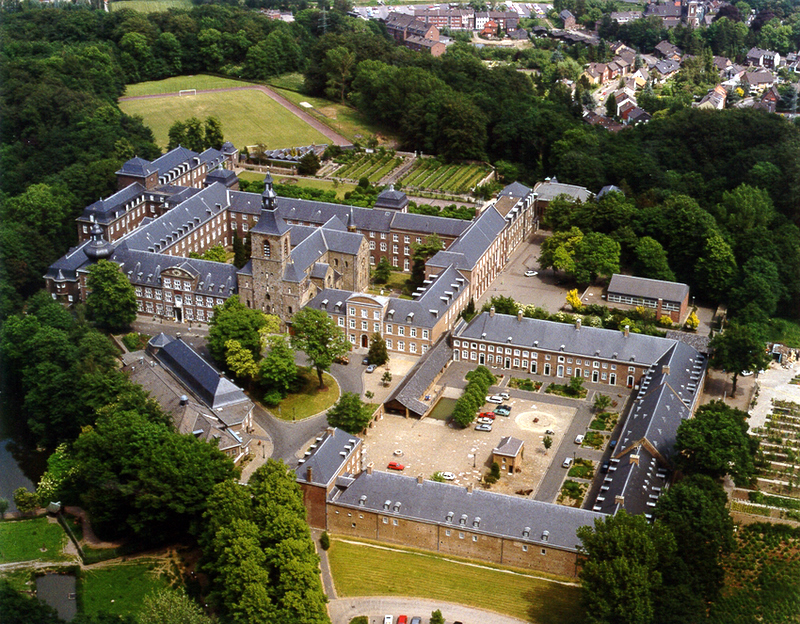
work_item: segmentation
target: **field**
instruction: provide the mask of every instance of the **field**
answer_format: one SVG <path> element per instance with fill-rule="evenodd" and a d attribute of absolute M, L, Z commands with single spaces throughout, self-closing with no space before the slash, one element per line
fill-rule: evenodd
<path fill-rule="evenodd" d="M 453 602 L 504 613 L 531 622 L 543 624 L 563 624 L 582 621 L 578 588 L 553 582 L 523 573 L 513 573 L 505 569 L 442 558 L 436 555 L 346 542 L 334 539 L 328 553 L 336 590 L 339 596 L 408 596 Z"/>
<path fill-rule="evenodd" d="M 368 178 L 371 184 L 376 184 L 385 176 L 402 164 L 403 159 L 395 156 L 389 151 L 384 154 L 376 153 L 370 154 L 362 153 L 356 155 L 333 173 L 334 177 L 357 181 L 364 177 Z"/>
<path fill-rule="evenodd" d="M 275 91 L 288 100 L 297 105 L 301 102 L 306 102 L 312 105 L 312 109 L 304 108 L 304 110 L 326 125 L 352 142 L 364 143 L 370 136 L 375 135 L 385 140 L 394 140 L 384 129 L 371 123 L 356 109 L 324 99 L 305 95 L 297 90 L 301 87 L 301 83 L 295 78 L 296 74 L 291 74 L 281 79 L 277 79 L 271 83 Z M 284 84 L 287 88 L 278 86 Z"/>
<path fill-rule="evenodd" d="M 0 522 L 0 563 L 20 562 L 37 560 L 52 561 L 58 561 L 70 559 L 61 552 L 68 538 L 59 523 L 50 523 L 46 517 L 40 517 L 27 520 Z"/>
<path fill-rule="evenodd" d="M 81 583 L 82 607 L 85 614 L 92 615 L 103 612 L 115 615 L 126 615 L 136 613 L 140 607 L 144 596 L 152 592 L 168 586 L 168 580 L 156 570 L 156 565 L 152 562 L 140 562 L 128 563 L 88 570 L 84 572 Z"/>
<path fill-rule="evenodd" d="M 201 74 L 189 76 L 179 76 L 156 81 L 150 81 L 126 85 L 125 97 L 130 97 L 171 93 L 177 93 L 182 90 L 191 89 L 204 90 L 248 86 L 253 86 L 255 83 Z"/>
<path fill-rule="evenodd" d="M 327 138 L 261 92 L 253 90 L 206 93 L 191 96 L 120 101 L 120 107 L 126 114 L 142 116 L 145 124 L 153 130 L 157 144 L 163 148 L 167 147 L 169 127 L 175 122 L 194 116 L 203 119 L 212 115 L 220 118 L 225 139 L 241 149 L 246 145 L 264 144 L 267 149 L 329 143 Z"/>
<path fill-rule="evenodd" d="M 469 193 L 474 186 L 492 170 L 487 166 L 478 164 L 466 165 L 444 164 L 434 158 L 418 159 L 413 167 L 399 180 L 406 188 L 450 193 L 463 194 Z"/>
<path fill-rule="evenodd" d="M 312 188 L 324 191 L 335 191 L 338 199 L 343 200 L 345 193 L 349 192 L 355 189 L 356 185 L 343 182 L 337 184 L 330 180 L 296 177 L 278 177 L 274 179 L 276 184 L 294 184 L 298 187 Z M 253 171 L 244 171 L 237 176 L 242 180 L 263 182 L 264 174 Z"/>
<path fill-rule="evenodd" d="M 797 496 L 800 489 L 800 405 L 785 401 L 774 401 L 772 411 L 768 416 L 764 427 L 753 431 L 761 440 L 761 448 L 766 465 L 759 470 L 758 479 L 759 490 L 766 494 Z M 788 505 L 773 504 L 773 506 L 788 507 Z"/>
<path fill-rule="evenodd" d="M 190 0 L 125 0 L 121 1 L 111 2 L 109 7 L 111 11 L 117 11 L 125 9 L 129 9 L 144 13 L 162 12 L 173 8 L 182 9 L 189 9 L 192 5 Z"/>
<path fill-rule="evenodd" d="M 302 380 L 303 384 L 300 390 L 296 393 L 290 394 L 280 403 L 280 407 L 272 410 L 273 414 L 286 421 L 299 420 L 319 413 L 333 405 L 339 399 L 339 387 L 335 379 L 326 373 L 323 373 L 323 378 L 326 388 L 322 392 L 318 392 L 319 384 L 316 369 L 304 368 L 299 368 L 298 373 Z"/>

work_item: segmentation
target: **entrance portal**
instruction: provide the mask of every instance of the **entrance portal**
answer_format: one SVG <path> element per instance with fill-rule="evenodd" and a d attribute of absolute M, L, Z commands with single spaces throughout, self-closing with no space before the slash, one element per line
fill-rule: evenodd
<path fill-rule="evenodd" d="M 369 345 L 369 339 L 367 335 L 362 335 L 361 342 L 361 346 L 366 349 Z"/>

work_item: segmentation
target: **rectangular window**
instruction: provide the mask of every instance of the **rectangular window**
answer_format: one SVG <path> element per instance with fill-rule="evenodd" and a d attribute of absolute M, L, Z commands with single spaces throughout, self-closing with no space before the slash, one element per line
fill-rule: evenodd
<path fill-rule="evenodd" d="M 397 254 L 398 252 L 398 246 L 394 244 L 392 249 L 394 254 Z"/>
<path fill-rule="evenodd" d="M 404 238 L 404 243 L 408 244 L 410 241 L 410 237 L 407 235 L 405 235 Z"/>
<path fill-rule="evenodd" d="M 338 326 L 340 327 L 344 327 L 345 325 L 345 321 L 344 317 L 338 317 Z"/>
<path fill-rule="evenodd" d="M 350 307 L 349 310 L 349 315 L 351 316 L 355 316 L 356 314 L 356 310 L 354 307 Z"/>
<path fill-rule="evenodd" d="M 398 344 L 398 350 L 401 351 L 405 351 L 405 342 L 403 341 L 399 341 Z"/>
<path fill-rule="evenodd" d="M 383 518 L 382 519 L 382 520 L 384 524 L 388 524 L 388 519 L 389 518 L 385 517 Z"/>
<path fill-rule="evenodd" d="M 369 248 L 370 250 L 374 250 L 376 246 L 375 243 L 375 241 L 369 241 Z"/>
<path fill-rule="evenodd" d="M 193 299 L 192 294 L 188 293 L 186 293 L 184 297 L 184 302 L 187 304 L 192 305 L 193 301 Z"/>
<path fill-rule="evenodd" d="M 373 326 L 373 332 L 375 333 L 379 333 L 380 331 L 380 323 L 374 323 Z"/>
<path fill-rule="evenodd" d="M 356 323 L 355 319 L 349 319 L 349 325 L 350 329 L 355 329 L 356 325 Z"/>
<path fill-rule="evenodd" d="M 157 289 L 154 291 L 155 299 L 160 300 L 162 299 L 162 293 L 161 289 Z"/>
<path fill-rule="evenodd" d="M 392 334 L 393 332 L 393 328 L 392 324 L 387 324 L 386 327 L 386 333 L 388 334 Z"/>
<path fill-rule="evenodd" d="M 472 541 L 475 542 L 479 541 L 478 540 L 478 536 L 477 535 L 473 535 L 472 537 Z"/>
<path fill-rule="evenodd" d="M 409 344 L 410 352 L 413 353 L 417 353 L 417 347 L 416 343 L 413 343 L 413 342 Z"/>
<path fill-rule="evenodd" d="M 398 521 L 397 519 L 393 519 L 393 524 L 394 526 L 398 526 Z"/>
<path fill-rule="evenodd" d="M 527 552 L 528 550 L 528 546 L 526 545 L 522 545 L 522 548 L 523 552 Z"/>
<path fill-rule="evenodd" d="M 403 336 L 405 335 L 405 326 L 398 326 L 398 335 Z"/>
<path fill-rule="evenodd" d="M 142 295 L 142 289 L 140 286 L 136 286 L 138 287 L 135 287 L 135 293 L 137 297 L 141 297 Z"/>
<path fill-rule="evenodd" d="M 393 343 L 392 339 L 387 339 L 386 342 L 387 349 L 392 350 L 393 348 Z"/>
<path fill-rule="evenodd" d="M 174 301 L 173 300 L 173 295 L 172 291 L 166 290 L 168 291 L 164 291 L 164 297 L 165 301 L 170 302 Z"/>
<path fill-rule="evenodd" d="M 448 537 L 451 536 L 451 531 L 450 529 L 446 529 L 445 531 L 445 535 Z"/>
<path fill-rule="evenodd" d="M 424 339 L 428 339 L 429 337 L 429 330 L 425 329 L 423 329 L 422 334 L 422 338 Z"/>
<path fill-rule="evenodd" d="M 361 330 L 363 331 L 367 331 L 368 329 L 368 321 L 363 320 L 361 323 Z"/>
<path fill-rule="evenodd" d="M 380 313 L 378 310 L 374 310 L 376 311 L 373 311 L 373 319 L 376 320 L 380 320 Z"/>
<path fill-rule="evenodd" d="M 364 318 L 368 318 L 368 310 L 366 309 L 361 309 L 361 317 Z"/>
<path fill-rule="evenodd" d="M 417 337 L 417 328 L 413 327 L 411 327 L 410 330 L 410 336 L 413 337 Z"/>
<path fill-rule="evenodd" d="M 381 233 L 380 237 L 382 241 L 386 239 L 386 233 Z"/>
<path fill-rule="evenodd" d="M 165 278 L 167 277 L 163 278 L 163 287 L 168 289 L 172 287 L 171 281 L 172 282 L 171 278 Z"/>
<path fill-rule="evenodd" d="M 380 250 L 383 252 L 387 251 L 387 245 L 385 242 L 381 242 L 380 245 Z"/>
<path fill-rule="evenodd" d="M 399 235 L 395 234 L 393 236 L 393 242 L 398 242 L 399 237 L 397 236 Z"/>

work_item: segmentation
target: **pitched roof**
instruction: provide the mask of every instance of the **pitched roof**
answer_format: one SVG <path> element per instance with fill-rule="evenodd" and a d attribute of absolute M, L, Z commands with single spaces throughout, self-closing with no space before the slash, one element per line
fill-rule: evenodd
<path fill-rule="evenodd" d="M 452 359 L 453 350 L 448 344 L 447 337 L 443 336 L 419 359 L 391 394 L 384 402 L 396 401 L 418 416 L 422 417 L 431 409 L 432 405 L 421 400 L 423 393 L 429 388 L 431 384 Z"/>
<path fill-rule="evenodd" d="M 560 195 L 564 195 L 570 198 L 574 201 L 580 201 L 584 202 L 590 199 L 593 195 L 589 190 L 584 187 L 560 183 L 554 178 L 537 183 L 534 188 L 534 192 L 538 194 L 539 201 L 551 201 L 556 197 Z"/>
<path fill-rule="evenodd" d="M 317 437 L 311 448 L 294 471 L 299 482 L 323 486 L 328 486 L 332 481 L 343 464 L 347 462 L 362 442 L 358 437 L 350 434 L 338 428 L 334 428 L 332 432 L 328 431 Z M 311 468 L 311 480 L 308 479 L 308 472 Z"/>
<path fill-rule="evenodd" d="M 124 163 L 120 169 L 116 173 L 116 175 L 126 175 L 134 177 L 145 177 L 158 170 L 151 165 L 150 161 L 148 161 L 139 157 L 134 157 Z"/>
<path fill-rule="evenodd" d="M 619 274 L 613 274 L 608 287 L 608 293 L 621 294 L 652 299 L 660 299 L 673 302 L 683 302 L 689 294 L 689 286 L 683 283 L 665 281 Z"/>
<path fill-rule="evenodd" d="M 290 230 L 289 226 L 276 210 L 270 210 L 262 209 L 257 222 L 251 229 L 252 232 L 269 235 L 275 235 L 279 236 L 284 234 Z"/>
<path fill-rule="evenodd" d="M 499 234 L 506 226 L 506 220 L 494 206 L 490 206 L 468 225 L 467 229 L 454 241 L 442 256 L 443 252 L 439 252 L 427 262 L 431 266 L 442 267 L 451 265 L 448 259 L 452 258 L 456 259 L 455 264 L 456 268 L 464 270 L 472 270 L 480 259 L 495 240 Z"/>
<path fill-rule="evenodd" d="M 509 436 L 504 436 L 493 450 L 493 454 L 502 455 L 504 456 L 515 457 L 519 454 L 525 444 L 522 440 Z"/>

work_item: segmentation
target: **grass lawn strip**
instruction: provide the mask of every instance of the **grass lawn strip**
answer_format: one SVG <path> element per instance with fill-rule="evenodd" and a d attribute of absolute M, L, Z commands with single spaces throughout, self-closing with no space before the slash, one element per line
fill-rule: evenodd
<path fill-rule="evenodd" d="M 129 9 L 143 13 L 165 12 L 171 9 L 179 9 L 188 10 L 193 6 L 189 0 L 125 0 L 123 1 L 116 1 L 109 4 L 110 11 L 117 11 L 125 9 Z"/>
<path fill-rule="evenodd" d="M 214 115 L 221 121 L 225 138 L 240 149 L 247 145 L 264 144 L 267 149 L 271 149 L 329 143 L 326 137 L 263 93 L 257 90 L 204 92 L 194 96 L 120 101 L 120 107 L 126 114 L 142 116 L 145 124 L 153 130 L 157 144 L 164 148 L 168 145 L 168 130 L 175 121 L 188 119 L 193 116 L 202 119 Z"/>
<path fill-rule="evenodd" d="M 255 83 L 201 74 L 192 76 L 179 76 L 156 81 L 150 81 L 126 85 L 126 89 L 123 97 L 177 93 L 182 90 L 193 89 L 202 90 L 227 88 L 247 86 L 253 86 Z M 114 5 L 127 4 L 115 2 Z"/>
<path fill-rule="evenodd" d="M 409 596 L 454 602 L 503 613 L 532 622 L 545 624 L 583 621 L 579 602 L 579 589 L 576 583 L 554 580 L 524 572 L 403 549 L 334 538 L 333 545 L 328 554 L 337 592 L 340 596 L 393 595 Z M 403 573 L 413 569 L 415 574 Z"/>
<path fill-rule="evenodd" d="M 316 369 L 299 368 L 299 376 L 303 379 L 303 384 L 299 392 L 290 394 L 280 403 L 280 412 L 277 407 L 271 410 L 274 415 L 285 421 L 300 420 L 317 414 L 329 408 L 338 400 L 340 393 L 339 385 L 334 378 L 327 373 L 323 373 L 323 377 L 326 388 L 322 392 L 318 391 L 319 384 Z"/>
<path fill-rule="evenodd" d="M 37 560 L 48 561 L 62 561 L 72 559 L 72 557 L 63 553 L 62 550 L 68 539 L 64 530 L 57 522 L 49 522 L 47 517 L 40 517 L 23 520 L 0 522 L 0 563 L 11 563 Z"/>
<path fill-rule="evenodd" d="M 135 614 L 142 605 L 143 598 L 148 594 L 168 586 L 170 582 L 157 571 L 157 562 L 137 560 L 139 561 L 105 566 L 101 568 L 86 570 L 81 578 L 81 585 L 83 612 L 89 615 L 105 612 L 115 615 Z"/>

